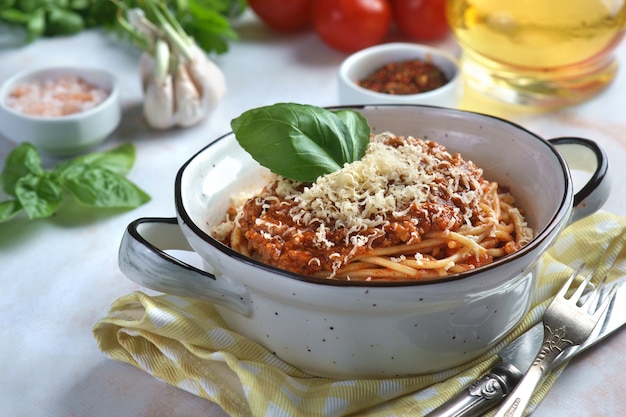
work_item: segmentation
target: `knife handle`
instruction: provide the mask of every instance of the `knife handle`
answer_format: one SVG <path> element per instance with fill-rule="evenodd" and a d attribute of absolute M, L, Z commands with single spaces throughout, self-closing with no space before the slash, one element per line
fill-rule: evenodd
<path fill-rule="evenodd" d="M 467 388 L 424 417 L 478 417 L 498 405 L 506 395 L 512 391 L 522 377 L 522 373 L 514 366 L 509 364 L 501 364 L 491 369 L 490 372 L 480 379 L 473 383 Z"/>

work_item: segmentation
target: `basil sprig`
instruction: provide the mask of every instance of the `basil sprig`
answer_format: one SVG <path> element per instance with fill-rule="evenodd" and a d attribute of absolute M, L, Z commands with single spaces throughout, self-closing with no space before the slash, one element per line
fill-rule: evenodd
<path fill-rule="evenodd" d="M 253 109 L 232 120 L 231 126 L 238 142 L 255 160 L 275 173 L 294 180 L 305 182 L 314 182 L 318 177 L 338 170 L 345 164 L 358 160 L 363 156 L 370 139 L 370 128 L 365 118 L 357 111 L 346 109 L 333 111 L 310 105 L 290 103 L 279 103 L 272 105 Z"/>
<path fill-rule="evenodd" d="M 23 210 L 30 219 L 50 217 L 61 207 L 65 193 L 72 195 L 76 201 L 84 206 L 106 208 L 134 208 L 143 204 L 151 199 L 148 195 L 125 177 L 132 167 L 135 159 L 135 148 L 129 144 L 125 144 L 106 152 L 90 153 L 61 164 L 52 170 L 43 170 L 41 157 L 36 148 L 31 143 L 24 143 L 15 148 L 8 156 L 0 178 L 0 183 L 5 193 L 12 198 L 0 203 L 0 222 L 6 222 Z"/>

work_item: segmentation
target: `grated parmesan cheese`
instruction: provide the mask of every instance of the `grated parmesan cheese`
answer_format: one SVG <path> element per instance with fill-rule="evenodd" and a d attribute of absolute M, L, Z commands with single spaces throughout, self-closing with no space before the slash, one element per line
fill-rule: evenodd
<path fill-rule="evenodd" d="M 483 172 L 470 162 L 459 165 L 452 164 L 453 158 L 441 145 L 411 137 L 399 138 L 388 132 L 373 137 L 362 160 L 345 165 L 342 169 L 321 177 L 314 183 L 306 186 L 300 192 L 301 183 L 280 177 L 276 187 L 276 194 L 287 200 L 292 200 L 297 204 L 290 209 L 290 214 L 296 223 L 304 225 L 318 225 L 316 236 L 320 244 L 331 247 L 335 244 L 325 239 L 329 225 L 336 229 L 346 229 L 346 240 L 356 246 L 365 246 L 374 239 L 386 233 L 376 232 L 363 236 L 358 233 L 368 230 L 384 228 L 390 223 L 389 219 L 406 216 L 411 208 L 437 199 L 443 194 L 460 202 L 466 208 L 462 213 L 459 207 L 452 208 L 468 224 L 473 212 L 467 208 L 477 204 L 483 192 L 478 179 Z M 447 228 L 452 228 L 458 220 L 453 217 L 447 220 Z M 393 146 L 388 143 L 392 142 L 399 146 Z M 439 211 L 444 207 L 438 206 Z"/>
<path fill-rule="evenodd" d="M 471 226 L 484 218 L 483 198 L 487 195 L 491 183 L 482 178 L 482 170 L 457 154 L 451 154 L 440 144 L 411 137 L 403 137 L 387 132 L 372 137 L 363 159 L 346 165 L 339 170 L 321 177 L 314 183 L 303 183 L 278 176 L 260 193 L 241 204 L 234 205 L 225 223 L 214 228 L 212 234 L 227 245 L 231 241 L 226 232 L 237 226 L 245 239 L 247 251 L 260 260 L 298 273 L 311 274 L 322 270 L 331 271 L 330 277 L 356 256 L 365 253 L 368 249 L 421 242 L 424 234 L 435 231 L 448 232 Z M 420 253 L 412 257 L 419 264 L 426 260 Z M 394 263 L 404 262 L 405 256 L 393 258 Z M 479 237 L 470 235 L 465 237 L 469 242 Z"/>

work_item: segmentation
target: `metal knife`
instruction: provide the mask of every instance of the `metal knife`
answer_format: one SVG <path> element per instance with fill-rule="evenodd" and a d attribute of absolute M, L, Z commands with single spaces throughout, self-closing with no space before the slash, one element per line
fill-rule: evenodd
<path fill-rule="evenodd" d="M 478 417 L 500 404 L 505 396 L 512 391 L 532 363 L 541 346 L 543 339 L 543 324 L 540 322 L 512 342 L 498 354 L 501 360 L 489 373 L 424 417 Z M 554 363 L 552 368 L 556 368 L 567 360 L 597 343 L 618 329 L 626 323 L 626 280 L 621 278 L 615 285 L 619 287 L 615 299 L 609 307 L 601 327 L 597 328 L 592 336 L 571 355 L 567 357 L 560 358 Z"/>

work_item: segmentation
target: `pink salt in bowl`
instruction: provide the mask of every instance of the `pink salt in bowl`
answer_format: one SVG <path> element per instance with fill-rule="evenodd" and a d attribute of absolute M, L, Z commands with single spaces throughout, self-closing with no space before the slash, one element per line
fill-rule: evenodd
<path fill-rule="evenodd" d="M 117 81 L 111 73 L 100 69 L 71 67 L 56 67 L 25 70 L 7 79 L 0 88 L 0 135 L 16 143 L 30 142 L 40 150 L 50 155 L 63 157 L 83 152 L 103 142 L 117 127 L 121 119 L 121 106 Z"/>

